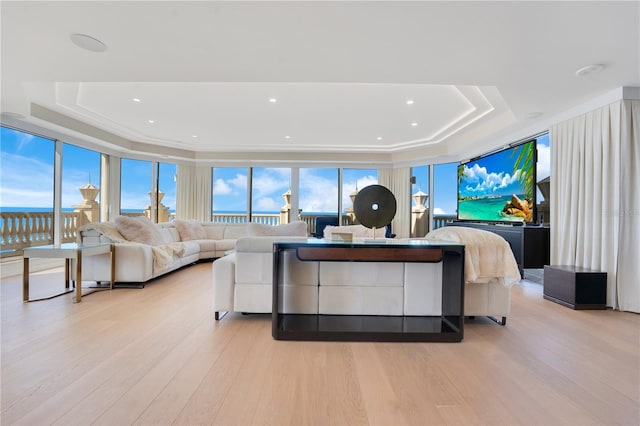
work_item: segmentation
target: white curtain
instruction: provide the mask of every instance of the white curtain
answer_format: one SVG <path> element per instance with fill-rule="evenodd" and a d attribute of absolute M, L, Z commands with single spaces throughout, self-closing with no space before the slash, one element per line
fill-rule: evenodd
<path fill-rule="evenodd" d="M 411 181 L 410 183 L 411 172 L 410 168 L 402 168 L 390 169 L 386 168 L 378 170 L 378 183 L 383 186 L 387 187 L 394 195 L 396 199 L 397 207 L 396 214 L 392 222 L 392 232 L 396 234 L 398 238 L 408 238 L 410 235 L 411 196 Z"/>
<path fill-rule="evenodd" d="M 176 210 L 176 219 L 191 219 L 203 221 L 211 221 L 211 206 L 212 174 L 211 167 L 198 167 L 182 165 L 177 165 Z"/>
<path fill-rule="evenodd" d="M 551 145 L 551 185 L 550 189 L 551 239 L 551 263 L 558 265 L 573 265 L 607 272 L 607 305 L 620 310 L 640 312 L 640 139 L 640 101 L 622 100 L 554 126 L 550 129 Z"/>

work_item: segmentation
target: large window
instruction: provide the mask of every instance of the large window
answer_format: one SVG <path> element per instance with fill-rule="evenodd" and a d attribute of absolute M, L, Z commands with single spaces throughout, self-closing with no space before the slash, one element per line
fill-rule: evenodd
<path fill-rule="evenodd" d="M 549 134 L 545 133 L 537 138 L 537 165 L 536 169 L 537 191 L 536 197 L 537 203 L 537 223 L 550 224 L 550 206 L 549 202 L 550 180 L 550 141 Z"/>
<path fill-rule="evenodd" d="M 365 187 L 371 185 L 378 183 L 378 176 L 377 169 L 343 169 L 342 176 L 342 200 L 343 224 L 355 223 L 355 216 L 353 212 L 353 200 L 359 191 Z"/>
<path fill-rule="evenodd" d="M 443 164 L 438 164 L 434 165 L 434 191 L 433 195 L 434 215 L 434 223 L 432 229 L 442 227 L 448 221 L 455 219 L 457 216 L 457 170 L 458 163 L 447 163 Z"/>
<path fill-rule="evenodd" d="M 176 164 L 168 163 L 158 163 L 158 196 L 156 208 L 157 214 L 157 222 L 160 223 L 169 221 L 175 219 L 176 199 Z"/>
<path fill-rule="evenodd" d="M 150 197 L 152 188 L 152 163 L 147 161 L 128 159 L 121 159 L 121 180 L 120 184 L 121 188 L 120 199 L 120 214 L 127 215 L 145 215 L 145 212 L 149 212 L 152 201 Z"/>
<path fill-rule="evenodd" d="M 301 168 L 299 174 L 299 207 L 301 210 L 301 216 L 307 223 L 311 233 L 315 232 L 316 220 L 319 217 L 326 217 L 333 216 L 337 221 L 338 213 L 338 168 Z"/>
<path fill-rule="evenodd" d="M 0 242 L 3 255 L 19 254 L 24 246 L 52 244 L 54 227 L 53 221 L 54 201 L 54 163 L 55 141 L 5 127 L 1 127 L 0 144 L 1 161 L 0 174 Z"/>
<path fill-rule="evenodd" d="M 287 168 L 252 168 L 251 219 L 254 222 L 274 225 L 280 223 L 286 223 L 297 220 L 297 212 L 291 214 L 289 210 L 291 169 Z"/>
<path fill-rule="evenodd" d="M 92 222 L 100 222 L 98 194 L 100 190 L 100 153 L 65 143 L 63 147 L 62 164 L 62 217 L 64 224 L 63 229 L 70 229 Z M 76 211 L 77 215 L 72 216 L 68 213 Z M 76 224 L 70 221 L 75 216 Z"/>
<path fill-rule="evenodd" d="M 338 168 L 301 168 L 299 171 L 299 207 L 301 211 L 301 219 L 305 221 L 310 234 L 314 234 L 327 223 L 338 223 Z M 334 221 L 336 222 L 327 222 L 327 220 Z"/>
<path fill-rule="evenodd" d="M 413 167 L 411 170 L 411 174 L 415 181 L 412 185 L 411 198 L 411 222 L 410 237 L 423 237 L 429 232 L 429 202 L 428 198 L 429 188 L 429 165 Z"/>
<path fill-rule="evenodd" d="M 121 159 L 121 173 L 120 214 L 131 216 L 145 216 L 155 223 L 169 222 L 175 214 L 176 190 L 176 184 L 175 180 L 176 170 L 175 164 L 163 163 L 157 163 L 148 161 L 129 159 Z M 158 192 L 156 196 L 156 187 Z"/>
<path fill-rule="evenodd" d="M 247 198 L 248 168 L 241 168 L 215 167 L 212 172 L 212 220 L 215 222 L 224 222 L 235 223 L 246 222 L 248 217 Z"/>

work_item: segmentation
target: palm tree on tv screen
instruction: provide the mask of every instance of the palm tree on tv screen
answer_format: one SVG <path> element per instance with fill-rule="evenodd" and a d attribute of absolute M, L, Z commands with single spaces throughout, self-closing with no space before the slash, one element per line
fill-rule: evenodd
<path fill-rule="evenodd" d="M 533 201 L 534 179 L 534 169 L 533 167 L 534 163 L 535 141 L 530 141 L 519 146 L 513 151 L 512 156 L 517 155 L 516 161 L 514 162 L 513 171 L 514 175 L 519 169 L 521 170 L 518 176 L 518 180 L 525 191 L 524 195 L 526 199 Z"/>

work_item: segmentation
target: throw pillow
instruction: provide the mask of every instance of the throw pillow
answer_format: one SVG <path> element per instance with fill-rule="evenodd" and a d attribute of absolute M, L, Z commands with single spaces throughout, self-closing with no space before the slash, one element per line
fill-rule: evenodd
<path fill-rule="evenodd" d="M 307 224 L 303 221 L 298 221 L 289 224 L 277 225 L 267 225 L 251 222 L 247 224 L 247 236 L 307 236 Z"/>
<path fill-rule="evenodd" d="M 177 230 L 180 236 L 181 241 L 185 241 L 206 239 L 207 235 L 205 230 L 203 226 L 198 222 L 193 220 L 174 220 L 173 223 Z"/>
<path fill-rule="evenodd" d="M 153 246 L 166 244 L 160 232 L 152 222 L 147 218 L 143 216 L 135 217 L 117 216 L 114 221 L 117 231 L 127 240 L 131 242 L 136 242 Z"/>

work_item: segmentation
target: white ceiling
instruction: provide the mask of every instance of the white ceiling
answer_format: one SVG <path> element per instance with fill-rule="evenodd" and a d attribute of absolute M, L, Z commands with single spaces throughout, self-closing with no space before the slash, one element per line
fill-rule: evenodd
<path fill-rule="evenodd" d="M 304 156 L 308 159 L 363 158 L 398 160 L 437 155 L 467 155 L 493 136 L 557 114 L 621 86 L 640 86 L 640 2 L 604 2 L 429 2 L 298 2 L 128 1 L 2 2 L 2 114 L 49 128 L 67 127 L 91 141 L 124 151 L 139 150 L 193 158 L 251 159 Z M 70 34 L 85 33 L 102 41 L 108 49 L 100 54 L 80 49 L 70 42 Z M 604 64 L 603 72 L 581 77 L 574 72 L 588 64 Z"/>

